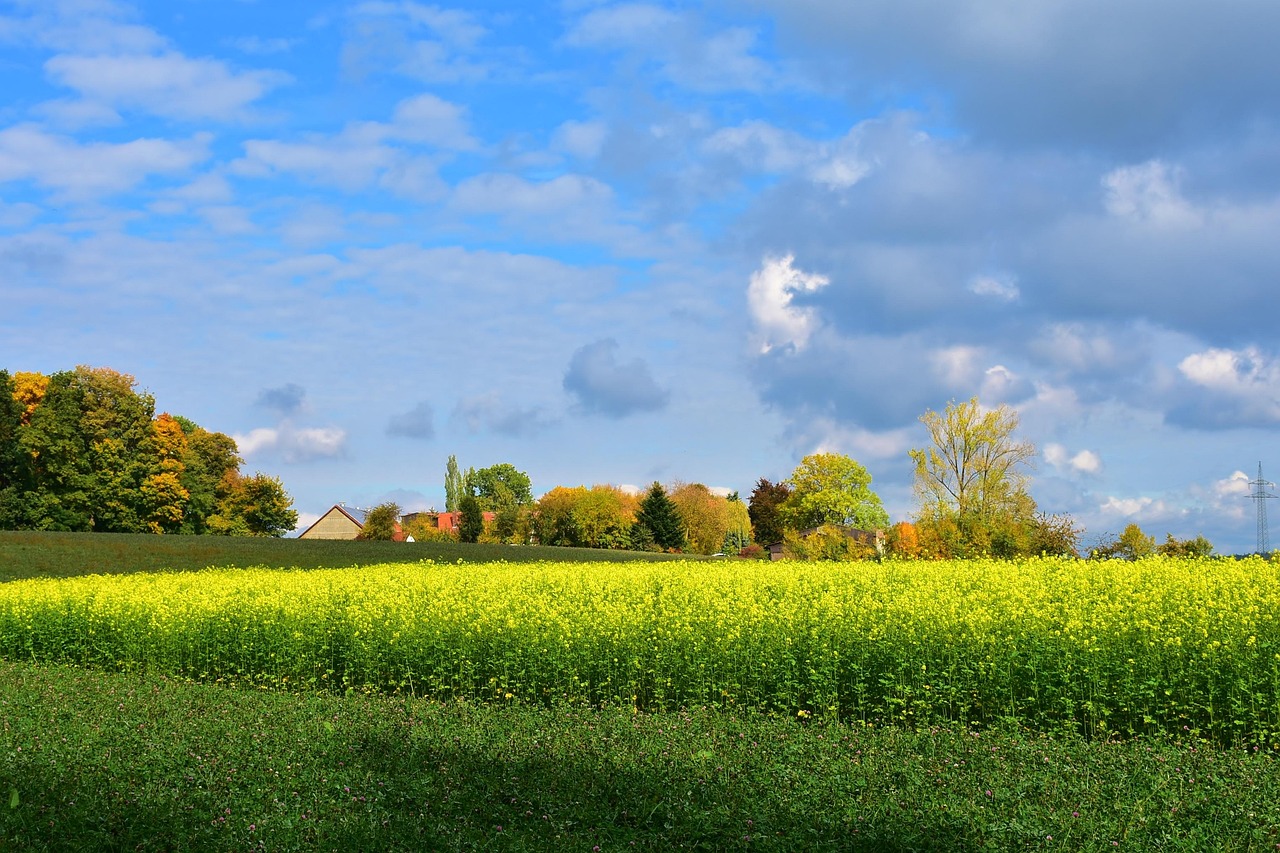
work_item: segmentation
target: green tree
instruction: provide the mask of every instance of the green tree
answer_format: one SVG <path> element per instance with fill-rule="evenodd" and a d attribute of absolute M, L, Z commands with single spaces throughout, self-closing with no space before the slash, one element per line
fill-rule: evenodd
<path fill-rule="evenodd" d="M 501 463 L 470 472 L 469 483 L 471 490 L 479 500 L 482 510 L 496 512 L 503 507 L 528 505 L 532 503 L 531 481 L 527 474 L 518 470 L 510 463 Z"/>
<path fill-rule="evenodd" d="M 1036 514 L 1035 503 L 1025 491 L 1026 470 L 1036 453 L 1033 445 L 1013 439 L 1018 425 L 1018 414 L 1005 405 L 983 413 L 975 397 L 965 403 L 950 402 L 943 414 L 928 410 L 920 419 L 926 428 L 932 446 L 909 451 L 915 466 L 915 490 L 921 505 L 917 526 L 926 549 L 941 548 L 937 556 L 974 556 L 980 553 L 1018 553 L 1030 548 L 1029 528 Z"/>
<path fill-rule="evenodd" d="M 218 511 L 208 519 L 208 532 L 217 535 L 280 537 L 296 528 L 298 515 L 292 508 L 292 498 L 288 495 L 279 479 L 259 472 L 250 477 L 244 477 L 233 471 L 227 474 L 220 485 Z"/>
<path fill-rule="evenodd" d="M 1155 546 L 1155 552 L 1166 556 L 1185 557 L 1206 557 L 1212 555 L 1214 547 L 1210 541 L 1201 534 L 1191 539 L 1177 539 L 1171 534 L 1167 534 L 1165 543 Z"/>
<path fill-rule="evenodd" d="M 726 503 L 727 529 L 720 549 L 723 553 L 731 555 L 738 554 L 752 543 L 751 535 L 752 529 L 748 508 L 737 496 L 736 491 L 728 497 Z"/>
<path fill-rule="evenodd" d="M 484 532 L 484 520 L 483 511 L 476 497 L 469 493 L 464 493 L 460 501 L 460 516 L 458 529 L 459 541 L 466 543 L 476 543 Z"/>
<path fill-rule="evenodd" d="M 84 392 L 72 372 L 62 371 L 51 375 L 39 404 L 31 411 L 28 424 L 21 432 L 20 445 L 30 464 L 31 491 L 24 497 L 27 525 L 37 529 L 60 531 L 90 531 L 94 529 L 93 498 L 94 476 L 87 439 L 81 425 Z"/>
<path fill-rule="evenodd" d="M 772 483 L 767 479 L 761 477 L 749 497 L 748 510 L 754 541 L 765 546 L 783 542 L 785 527 L 780 512 L 781 506 L 791 494 L 791 488 L 784 482 Z"/>
<path fill-rule="evenodd" d="M 151 530 L 148 519 L 149 509 L 143 487 L 155 464 L 152 422 L 154 415 L 154 399 L 148 394 L 134 392 L 135 377 L 111 369 L 80 366 L 74 372 L 74 380 L 81 390 L 81 429 L 87 443 L 88 461 L 93 474 L 89 481 L 89 498 L 93 508 L 93 530 L 101 532 L 146 532 Z"/>
<path fill-rule="evenodd" d="M 464 484 L 455 455 L 450 455 L 447 462 L 445 480 L 446 504 L 446 512 L 456 512 L 460 510 L 460 502 L 464 492 Z"/>
<path fill-rule="evenodd" d="M 223 433 L 207 431 L 185 418 L 174 417 L 182 428 L 186 439 L 183 457 L 183 469 L 180 476 L 182 487 L 189 493 L 181 532 L 193 534 L 210 533 L 209 519 L 218 512 L 219 505 L 234 485 L 242 461 L 235 440 Z"/>
<path fill-rule="evenodd" d="M 872 530 L 888 527 L 889 520 L 878 495 L 870 489 L 871 476 L 861 464 L 845 455 L 832 453 L 817 453 L 805 457 L 797 467 L 790 478 L 792 493 L 778 510 L 785 526 L 796 531 L 825 525 L 837 525 Z"/>
<path fill-rule="evenodd" d="M 20 432 L 23 426 L 24 407 L 17 397 L 17 386 L 7 370 L 0 370 L 0 529 L 15 529 L 24 525 L 23 496 L 30 488 L 30 479 L 28 458 L 21 445 Z"/>
<path fill-rule="evenodd" d="M 686 547 L 683 524 L 676 506 L 660 483 L 654 482 L 645 497 L 641 500 L 636 516 L 636 523 L 645 527 L 651 533 L 654 544 L 661 549 L 679 551 Z"/>
<path fill-rule="evenodd" d="M 1129 523 L 1119 536 L 1110 540 L 1106 540 L 1093 551 L 1092 556 L 1099 558 L 1116 558 L 1130 560 L 1137 560 L 1155 553 L 1155 542 L 1154 537 L 1147 535 L 1137 523 Z"/>
<path fill-rule="evenodd" d="M 387 502 L 378 505 L 368 511 L 358 539 L 372 541 L 393 541 L 396 537 L 401 511 L 399 505 L 393 502 Z"/>

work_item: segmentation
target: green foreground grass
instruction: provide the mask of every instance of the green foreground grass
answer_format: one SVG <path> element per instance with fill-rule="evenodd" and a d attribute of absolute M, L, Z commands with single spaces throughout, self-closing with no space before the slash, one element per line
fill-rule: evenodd
<path fill-rule="evenodd" d="M 701 710 L 640 716 L 627 709 L 442 704 L 405 697 L 278 693 L 188 683 L 157 677 L 0 661 L 0 850 L 705 850 L 1270 850 L 1280 846 L 1280 768 L 1270 752 L 1220 751 L 1192 742 L 1089 743 L 1024 732 L 875 729 Z"/>
<path fill-rule="evenodd" d="M 439 562 L 533 562 L 544 560 L 591 562 L 614 562 L 695 559 L 699 557 L 638 552 L 572 548 L 449 543 L 409 543 L 198 536 L 164 536 L 145 534 L 54 533 L 39 531 L 0 531 L 0 582 L 43 577 L 73 577 L 88 574 L 121 574 L 162 571 L 195 571 L 210 567 L 335 568 L 427 560 Z"/>

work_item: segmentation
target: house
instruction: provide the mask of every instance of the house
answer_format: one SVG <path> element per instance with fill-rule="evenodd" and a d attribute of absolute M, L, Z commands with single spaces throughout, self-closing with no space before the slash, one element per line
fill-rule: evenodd
<path fill-rule="evenodd" d="M 461 512 L 437 512 L 432 510 L 430 511 L 409 513 L 402 516 L 402 522 L 409 522 L 421 518 L 440 531 L 451 532 L 457 532 L 461 516 Z M 482 513 L 485 524 L 493 522 L 497 514 L 493 512 L 487 511 Z"/>
<path fill-rule="evenodd" d="M 367 511 L 352 507 L 347 507 L 342 503 L 335 505 L 299 535 L 298 539 L 328 539 L 353 540 L 357 538 L 364 524 Z"/>

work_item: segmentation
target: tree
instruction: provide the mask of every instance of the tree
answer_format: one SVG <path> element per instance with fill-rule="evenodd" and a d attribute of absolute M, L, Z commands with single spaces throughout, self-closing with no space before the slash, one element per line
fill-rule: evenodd
<path fill-rule="evenodd" d="M 915 525 L 907 521 L 899 521 L 890 528 L 887 535 L 887 547 L 892 556 L 910 559 L 921 557 L 921 547 L 918 532 Z"/>
<path fill-rule="evenodd" d="M 785 532 L 784 553 L 788 559 L 812 561 L 846 561 L 873 558 L 879 555 L 879 541 L 876 534 L 851 535 L 849 526 L 833 524 L 822 524 L 810 529 L 802 531 L 789 529 Z"/>
<path fill-rule="evenodd" d="M 20 434 L 23 425 L 24 407 L 16 395 L 16 385 L 7 370 L 0 370 L 0 529 L 14 529 L 21 525 L 24 517 L 22 496 L 29 488 L 29 469 L 28 458 L 21 445 Z"/>
<path fill-rule="evenodd" d="M 631 543 L 630 529 L 634 520 L 637 502 L 633 496 L 627 495 L 614 487 L 605 485 L 596 485 L 589 489 L 577 490 L 571 513 L 572 529 L 577 539 L 577 544 L 583 547 L 615 549 L 628 549 Z"/>
<path fill-rule="evenodd" d="M 1030 553 L 1057 556 L 1078 556 L 1079 541 L 1082 531 L 1075 523 L 1074 519 L 1069 514 L 1055 514 L 1037 513 L 1032 525 Z"/>
<path fill-rule="evenodd" d="M 469 543 L 476 543 L 484 532 L 484 520 L 483 511 L 476 497 L 469 493 L 464 493 L 459 503 L 460 513 L 458 532 L 460 542 Z"/>
<path fill-rule="evenodd" d="M 1091 556 L 1098 558 L 1116 558 L 1130 560 L 1136 560 L 1151 555 L 1155 550 L 1155 542 L 1153 537 L 1144 533 L 1138 524 L 1130 523 L 1124 529 L 1119 537 L 1102 543 L 1093 551 Z"/>
<path fill-rule="evenodd" d="M 445 480 L 446 502 L 446 512 L 456 512 L 460 510 L 460 502 L 463 495 L 464 485 L 457 461 L 456 456 L 450 455 L 447 462 Z"/>
<path fill-rule="evenodd" d="M 20 445 L 30 465 L 31 489 L 24 497 L 26 525 L 36 529 L 73 532 L 94 530 L 94 508 L 91 494 L 94 478 L 86 436 L 81 427 L 83 392 L 71 372 L 63 371 L 51 375 L 39 405 L 31 412 L 29 422 L 21 432 Z"/>
<path fill-rule="evenodd" d="M 374 541 L 392 541 L 396 539 L 399 531 L 398 524 L 401 512 L 399 505 L 393 502 L 388 502 L 377 505 L 368 512 L 365 517 L 365 521 L 357 538 L 361 540 Z"/>
<path fill-rule="evenodd" d="M 298 515 L 292 508 L 292 498 L 288 495 L 279 479 L 260 472 L 245 478 L 232 470 L 225 476 L 220 488 L 221 495 L 217 513 L 209 519 L 210 532 L 222 535 L 280 537 L 296 528 Z"/>
<path fill-rule="evenodd" d="M 209 532 L 209 519 L 218 512 L 219 504 L 227 495 L 227 486 L 234 483 L 242 461 L 235 440 L 222 433 L 208 431 L 180 416 L 173 419 L 182 427 L 186 442 L 183 458 L 183 469 L 180 477 L 182 485 L 189 495 L 181 533 L 200 534 Z"/>
<path fill-rule="evenodd" d="M 93 529 L 102 532 L 145 532 L 151 529 L 147 518 L 149 514 L 141 487 L 151 473 L 154 461 L 152 422 L 154 415 L 154 400 L 150 394 L 134 392 L 135 377 L 104 367 L 96 368 L 81 365 L 75 368 L 73 381 L 81 388 L 81 429 L 87 443 L 88 463 L 93 473 L 89 481 L 90 500 L 93 506 Z"/>
<path fill-rule="evenodd" d="M 682 484 L 671 491 L 670 499 L 675 505 L 681 521 L 686 542 L 693 553 L 708 555 L 721 551 L 729 529 L 728 500 L 715 495 L 703 484 Z"/>
<path fill-rule="evenodd" d="M 1012 438 L 1018 424 L 1018 414 L 1006 406 L 982 413 L 976 397 L 965 403 L 950 402 L 943 414 L 929 410 L 919 419 L 926 427 L 932 446 L 909 451 L 915 466 L 915 490 L 921 505 L 918 523 L 923 538 L 942 550 L 936 556 L 969 556 L 984 552 L 1015 552 L 1029 546 L 1025 533 L 1036 512 L 1035 503 L 1025 491 L 1026 476 L 1024 470 L 1035 456 L 1035 446 Z"/>
<path fill-rule="evenodd" d="M 780 507 L 791 494 L 791 488 L 784 482 L 772 483 L 767 479 L 761 477 L 749 498 L 748 512 L 752 528 L 752 539 L 763 546 L 783 542 L 785 528 L 780 513 Z"/>
<path fill-rule="evenodd" d="M 752 543 L 751 533 L 752 529 L 748 508 L 738 497 L 735 491 L 726 500 L 727 529 L 720 549 L 723 553 L 731 555 L 738 554 Z"/>
<path fill-rule="evenodd" d="M 817 453 L 805 457 L 797 467 L 790 478 L 792 493 L 778 510 L 785 526 L 795 530 L 802 530 L 826 524 L 872 530 L 886 528 L 890 522 L 877 494 L 870 489 L 871 476 L 861 464 L 847 456 L 833 453 Z"/>
<path fill-rule="evenodd" d="M 653 542 L 659 549 L 681 551 L 686 545 L 682 522 L 678 510 L 660 483 L 654 482 L 645 497 L 641 500 L 636 516 L 636 523 L 647 528 L 652 535 Z"/>
<path fill-rule="evenodd" d="M 510 463 L 500 463 L 495 465 L 470 472 L 468 482 L 471 492 L 476 495 L 483 511 L 498 512 L 501 508 L 511 506 L 524 506 L 532 503 L 531 481 L 527 474 L 518 470 Z"/>
<path fill-rule="evenodd" d="M 1166 541 L 1155 547 L 1155 552 L 1162 555 L 1180 557 L 1207 557 L 1213 553 L 1214 547 L 1210 541 L 1201 534 L 1192 539 L 1177 540 L 1172 534 L 1167 534 Z"/>

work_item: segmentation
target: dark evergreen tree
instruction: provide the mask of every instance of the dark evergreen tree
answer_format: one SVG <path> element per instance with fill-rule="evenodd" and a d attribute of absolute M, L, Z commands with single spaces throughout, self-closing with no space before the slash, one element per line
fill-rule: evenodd
<path fill-rule="evenodd" d="M 754 541 L 764 546 L 775 544 L 783 541 L 785 529 L 780 513 L 780 507 L 792 493 L 790 488 L 785 482 L 773 483 L 762 477 L 749 497 L 748 511 L 752 527 L 752 537 Z"/>
<path fill-rule="evenodd" d="M 636 515 L 636 523 L 645 527 L 651 532 L 654 543 L 662 549 L 682 550 L 686 544 L 684 528 L 677 508 L 660 483 L 654 482 L 646 496 L 642 499 Z"/>
<path fill-rule="evenodd" d="M 478 500 L 473 494 L 465 493 L 459 502 L 460 508 L 460 515 L 458 533 L 460 541 L 466 543 L 474 543 L 478 541 L 484 530 L 484 524 L 483 511 Z"/>

